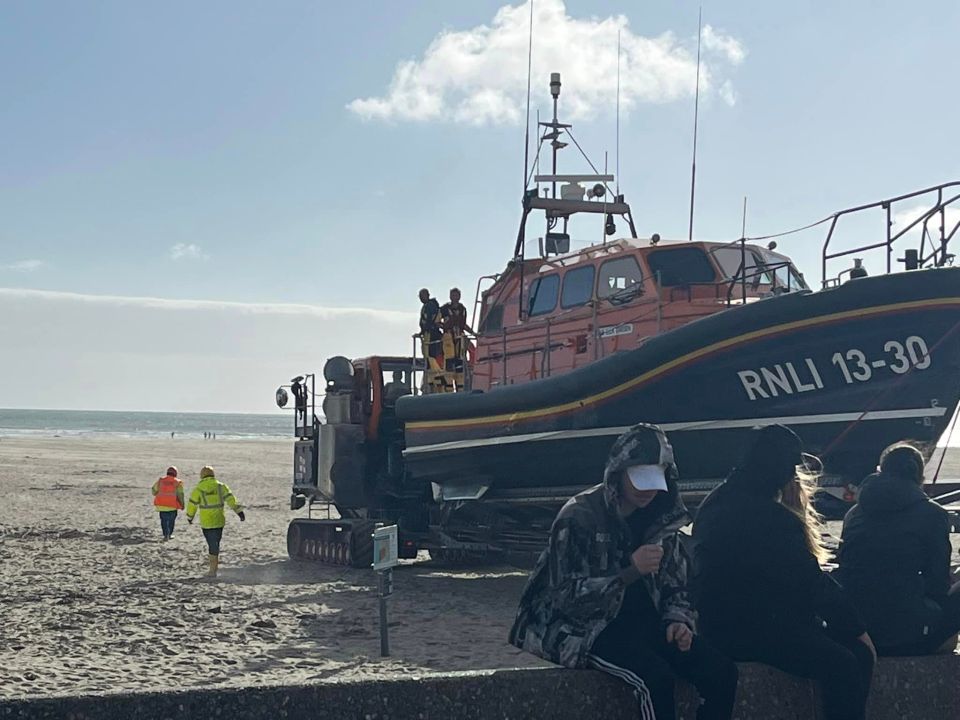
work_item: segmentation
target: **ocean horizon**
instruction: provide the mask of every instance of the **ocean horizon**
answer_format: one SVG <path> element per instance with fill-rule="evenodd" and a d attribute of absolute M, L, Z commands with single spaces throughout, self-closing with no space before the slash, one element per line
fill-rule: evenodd
<path fill-rule="evenodd" d="M 0 437 L 98 437 L 105 436 L 128 437 L 177 437 L 203 439 L 205 433 L 215 434 L 217 439 L 236 440 L 291 439 L 293 435 L 293 414 L 199 413 L 128 411 L 54 410 L 12 409 L 0 408 Z"/>

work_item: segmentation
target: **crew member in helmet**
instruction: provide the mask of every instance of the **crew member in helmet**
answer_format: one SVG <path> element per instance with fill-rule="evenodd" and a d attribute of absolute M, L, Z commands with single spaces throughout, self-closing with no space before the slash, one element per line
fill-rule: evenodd
<path fill-rule="evenodd" d="M 467 322 L 467 309 L 461 302 L 461 291 L 455 287 L 450 290 L 449 301 L 440 308 L 441 324 L 444 333 L 443 340 L 443 352 L 446 363 L 446 370 L 462 374 L 464 365 L 463 360 L 465 356 L 467 339 L 465 333 L 474 333 Z"/>
<path fill-rule="evenodd" d="M 521 597 L 519 611 L 509 637 L 511 644 L 566 667 L 595 667 L 631 684 L 639 703 L 639 717 L 646 719 L 668 720 L 675 719 L 674 678 L 678 676 L 693 682 L 702 698 L 697 720 L 726 720 L 731 718 L 738 676 L 736 666 L 696 634 L 695 614 L 687 590 L 688 559 L 678 530 L 691 521 L 679 495 L 673 451 L 665 435 L 654 425 L 636 424 L 614 443 L 604 473 L 603 482 L 573 497 L 563 507 L 552 525 L 548 547 L 541 555 Z"/>
<path fill-rule="evenodd" d="M 173 534 L 178 511 L 184 509 L 184 494 L 183 483 L 178 478 L 178 471 L 176 467 L 171 466 L 166 469 L 166 475 L 158 479 L 152 486 L 153 503 L 158 512 L 164 541 L 169 540 Z"/>
<path fill-rule="evenodd" d="M 419 324 L 424 358 L 434 360 L 436 364 L 436 369 L 442 369 L 442 332 L 440 326 L 440 307 L 438 301 L 430 296 L 428 288 L 422 288 L 419 292 L 419 298 L 422 304 L 420 315 Z"/>
<path fill-rule="evenodd" d="M 199 508 L 201 528 L 208 546 L 209 554 L 209 564 L 208 577 L 216 577 L 219 564 L 220 546 L 226 521 L 224 507 L 229 506 L 237 515 L 241 522 L 245 521 L 245 514 L 242 507 L 226 484 L 216 479 L 214 469 L 205 465 L 200 472 L 200 481 L 190 495 L 186 511 L 188 522 L 192 524 L 195 515 Z"/>

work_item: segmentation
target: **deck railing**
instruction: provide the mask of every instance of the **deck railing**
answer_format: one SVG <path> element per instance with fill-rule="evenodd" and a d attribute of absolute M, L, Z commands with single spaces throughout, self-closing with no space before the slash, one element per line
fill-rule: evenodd
<path fill-rule="evenodd" d="M 949 243 L 960 228 L 960 219 L 948 228 L 947 208 L 960 209 L 960 181 L 952 181 L 884 200 L 842 210 L 831 216 L 828 233 L 822 249 L 822 286 L 827 287 L 837 282 L 843 273 L 833 277 L 828 276 L 828 263 L 838 258 L 886 248 L 886 273 L 893 272 L 893 244 L 913 231 L 920 230 L 919 246 L 914 253 L 908 250 L 900 260 L 910 269 L 931 266 L 939 267 L 953 263 L 954 256 L 948 252 Z M 840 219 L 873 209 L 881 209 L 885 214 L 886 233 L 883 240 L 831 252 L 831 248 Z M 929 208 L 919 211 L 918 216 L 894 234 L 895 206 L 899 204 L 904 210 L 916 210 L 905 206 L 907 202 L 930 195 L 936 196 Z M 931 232 L 930 223 L 936 220 L 940 221 L 935 233 Z"/>

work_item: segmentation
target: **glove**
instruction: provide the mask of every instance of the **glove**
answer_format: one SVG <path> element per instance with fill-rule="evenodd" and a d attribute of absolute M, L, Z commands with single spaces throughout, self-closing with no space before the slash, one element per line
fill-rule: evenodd
<path fill-rule="evenodd" d="M 245 515 L 243 511 L 239 511 L 241 512 L 238 512 L 238 516 L 241 522 L 245 521 Z"/>

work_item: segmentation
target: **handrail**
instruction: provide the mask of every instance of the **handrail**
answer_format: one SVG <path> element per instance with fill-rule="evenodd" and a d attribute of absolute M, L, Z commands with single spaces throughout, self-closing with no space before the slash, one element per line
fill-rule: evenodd
<path fill-rule="evenodd" d="M 944 191 L 950 188 L 960 187 L 960 181 L 951 181 L 884 200 L 861 205 L 842 210 L 832 215 L 829 229 L 822 248 L 822 287 L 828 287 L 831 279 L 827 277 L 827 267 L 829 261 L 837 258 L 886 247 L 886 273 L 892 272 L 892 256 L 894 243 L 922 224 L 920 247 L 918 253 L 919 267 L 923 267 L 932 261 L 936 268 L 945 265 L 952 256 L 947 253 L 947 247 L 960 226 L 960 221 L 947 235 L 946 230 L 946 208 L 960 200 L 960 192 L 944 200 Z M 839 220 L 845 216 L 872 209 L 879 209 L 885 210 L 886 220 L 886 236 L 884 240 L 840 251 L 829 252 Z M 906 200 L 922 197 L 936 192 L 936 202 L 895 234 L 891 234 L 893 223 L 893 206 Z M 924 258 L 923 251 L 929 231 L 928 224 L 931 219 L 940 214 L 940 246 Z"/>

